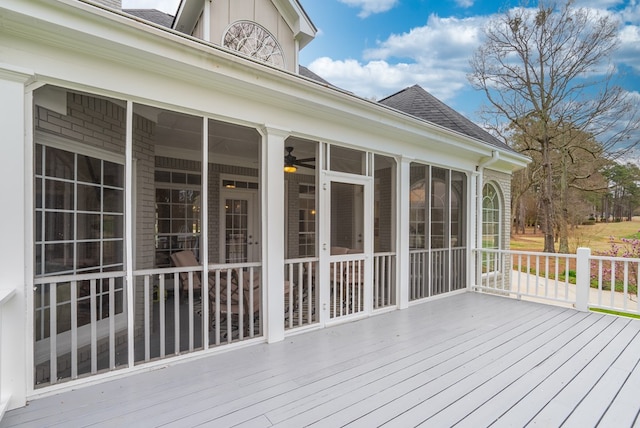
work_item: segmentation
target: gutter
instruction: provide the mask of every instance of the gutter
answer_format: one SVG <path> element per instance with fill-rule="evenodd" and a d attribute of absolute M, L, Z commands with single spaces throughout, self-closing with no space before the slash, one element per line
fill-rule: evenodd
<path fill-rule="evenodd" d="M 476 212 L 477 210 L 476 219 L 476 248 L 481 248 L 482 236 L 483 212 L 482 201 L 482 194 L 484 185 L 483 178 L 485 168 L 495 163 L 500 160 L 500 153 L 496 150 L 492 150 L 491 158 L 485 159 L 476 166 L 477 181 L 476 196 Z"/>

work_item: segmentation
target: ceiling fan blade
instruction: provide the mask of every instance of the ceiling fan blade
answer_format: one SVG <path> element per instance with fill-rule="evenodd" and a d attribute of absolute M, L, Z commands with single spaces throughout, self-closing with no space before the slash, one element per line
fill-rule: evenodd
<path fill-rule="evenodd" d="M 296 162 L 296 165 L 302 167 L 312 169 L 316 170 L 315 169 L 315 165 L 312 165 L 304 163 Z"/>

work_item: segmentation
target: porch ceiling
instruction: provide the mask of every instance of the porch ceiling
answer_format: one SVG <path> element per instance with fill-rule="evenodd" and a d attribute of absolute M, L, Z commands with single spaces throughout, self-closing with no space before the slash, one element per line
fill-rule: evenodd
<path fill-rule="evenodd" d="M 498 426 L 523 426 L 530 422 L 559 427 L 563 422 L 573 426 L 630 426 L 638 422 L 640 383 L 640 321 L 473 293 L 464 293 L 359 321 L 286 338 L 284 342 L 256 345 L 33 401 L 27 407 L 8 412 L 1 426 L 86 425 L 122 426 L 142 423 L 146 426 L 174 425 L 183 426 L 209 425 L 219 427 L 241 424 L 248 426 L 305 426 L 313 423 L 323 426 L 413 426 L 423 423 L 430 426 L 487 426 L 495 421 Z"/>

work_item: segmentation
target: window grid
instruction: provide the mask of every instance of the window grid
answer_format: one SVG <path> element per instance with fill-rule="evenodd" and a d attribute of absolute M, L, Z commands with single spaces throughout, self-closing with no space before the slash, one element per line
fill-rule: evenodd
<path fill-rule="evenodd" d="M 199 239 L 201 232 L 201 173 L 187 173 L 183 171 L 176 171 L 158 170 L 155 175 L 156 187 L 156 255 L 155 262 L 157 267 L 167 267 L 171 266 L 170 256 L 174 251 L 191 250 L 198 258 L 199 248 Z"/>
<path fill-rule="evenodd" d="M 483 200 L 482 207 L 483 211 L 482 226 L 482 248 L 489 249 L 500 249 L 501 213 L 500 203 L 497 191 L 493 184 L 488 183 L 483 186 Z M 494 272 L 498 270 L 497 263 L 498 259 L 496 254 L 490 254 L 485 256 L 483 263 L 483 272 Z"/>
<path fill-rule="evenodd" d="M 120 271 L 124 269 L 124 165 L 58 148 L 36 144 L 35 187 L 35 277 L 58 275 Z M 43 328 L 36 328 L 36 341 L 49 337 L 48 323 L 51 306 L 48 286 L 39 284 L 34 292 L 35 325 Z M 59 314 L 58 333 L 70 329 L 69 308 L 71 304 L 71 283 L 59 283 L 56 290 L 56 306 Z M 77 285 L 78 327 L 91 323 L 88 309 L 91 296 L 89 281 L 78 281 Z M 109 317 L 109 281 L 98 281 L 96 285 L 97 320 Z M 123 282 L 118 278 L 115 285 L 115 314 L 123 313 Z"/>
<path fill-rule="evenodd" d="M 315 185 L 311 184 L 299 184 L 299 257 L 311 257 L 315 256 L 316 240 L 316 230 Z"/>

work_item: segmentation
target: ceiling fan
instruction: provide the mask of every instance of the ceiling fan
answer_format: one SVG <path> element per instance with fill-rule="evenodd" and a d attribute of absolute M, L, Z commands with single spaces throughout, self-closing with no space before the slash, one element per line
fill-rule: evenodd
<path fill-rule="evenodd" d="M 285 149 L 287 153 L 284 157 L 284 171 L 290 173 L 296 172 L 298 167 L 302 167 L 311 169 L 315 169 L 315 165 L 308 163 L 311 162 L 315 162 L 315 157 L 301 159 L 297 159 L 296 156 L 292 155 L 293 147 L 290 146 Z"/>

